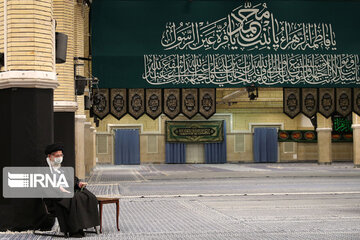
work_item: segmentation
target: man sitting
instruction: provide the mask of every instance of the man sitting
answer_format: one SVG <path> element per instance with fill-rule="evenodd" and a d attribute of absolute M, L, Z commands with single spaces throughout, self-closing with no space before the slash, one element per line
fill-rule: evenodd
<path fill-rule="evenodd" d="M 49 198 L 44 200 L 50 213 L 54 212 L 58 220 L 60 227 L 60 232 L 69 233 L 71 237 L 81 237 L 85 236 L 83 229 L 99 226 L 100 222 L 98 210 L 98 202 L 96 196 L 84 187 L 88 184 L 80 181 L 76 176 L 74 182 L 74 194 L 73 198 Z M 61 171 L 61 163 L 63 159 L 63 146 L 60 144 L 52 144 L 47 146 L 45 150 L 46 160 L 51 172 L 54 173 Z"/>

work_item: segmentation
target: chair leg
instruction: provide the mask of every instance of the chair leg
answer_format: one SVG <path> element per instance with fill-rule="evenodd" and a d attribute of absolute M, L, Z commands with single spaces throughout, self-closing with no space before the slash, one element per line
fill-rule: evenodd
<path fill-rule="evenodd" d="M 101 203 L 99 204 L 100 212 L 100 233 L 102 233 L 102 210 L 103 204 Z"/>

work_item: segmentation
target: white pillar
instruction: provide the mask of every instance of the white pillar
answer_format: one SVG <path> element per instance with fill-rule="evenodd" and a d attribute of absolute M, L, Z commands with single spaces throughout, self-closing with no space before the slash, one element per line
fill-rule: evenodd
<path fill-rule="evenodd" d="M 332 134 L 331 136 L 332 128 L 332 123 L 331 118 L 326 118 L 321 115 L 322 114 L 317 114 L 317 126 L 318 126 L 316 130 L 317 132 L 318 144 L 318 163 L 321 164 L 331 164 L 332 162 Z"/>
<path fill-rule="evenodd" d="M 91 134 L 92 138 L 92 147 L 91 164 L 91 168 L 94 168 L 96 165 L 96 132 L 95 127 L 90 127 Z"/>
<path fill-rule="evenodd" d="M 75 173 L 77 177 L 81 179 L 85 179 L 85 164 L 84 139 L 84 135 L 86 116 L 84 115 L 75 115 L 75 166 L 76 170 Z"/>
<path fill-rule="evenodd" d="M 86 176 L 89 175 L 89 174 L 91 170 L 92 144 L 92 137 L 90 127 L 91 129 L 91 122 L 85 122 L 84 127 L 84 146 L 85 156 L 84 154 L 85 162 L 85 172 Z"/>
<path fill-rule="evenodd" d="M 360 168 L 360 116 L 359 116 L 355 113 L 353 113 L 353 123 L 352 127 L 353 131 L 353 159 L 354 167 L 359 168 Z"/>

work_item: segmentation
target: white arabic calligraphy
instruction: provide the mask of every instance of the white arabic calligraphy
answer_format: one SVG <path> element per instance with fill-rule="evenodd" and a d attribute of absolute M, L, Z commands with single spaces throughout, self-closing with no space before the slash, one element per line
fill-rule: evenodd
<path fill-rule="evenodd" d="M 316 85 L 337 84 L 341 85 L 356 84 L 360 84 L 360 69 L 359 56 L 352 54 L 258 54 L 250 54 L 174 54 L 170 55 L 144 55 L 145 71 L 142 78 L 152 85 L 177 84 L 190 84 L 194 85 L 205 84 L 213 84 L 218 86 L 255 83 L 261 85 L 291 84 L 308 85 Z"/>
<path fill-rule="evenodd" d="M 202 48 L 206 50 L 216 50 L 220 49 L 231 50 L 253 50 L 272 49 L 276 51 L 279 49 L 284 50 L 302 50 L 311 49 L 336 50 L 335 34 L 331 24 L 319 23 L 296 23 L 284 21 L 279 21 L 268 11 L 265 3 L 252 6 L 250 2 L 233 10 L 228 16 L 211 23 L 207 22 L 180 22 L 178 25 L 173 22 L 168 22 L 162 35 L 161 40 L 161 45 L 167 50 L 173 49 L 180 50 L 196 50 Z"/>

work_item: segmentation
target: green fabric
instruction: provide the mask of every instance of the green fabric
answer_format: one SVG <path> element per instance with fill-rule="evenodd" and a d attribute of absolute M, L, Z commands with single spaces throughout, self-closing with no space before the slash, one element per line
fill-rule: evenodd
<path fill-rule="evenodd" d="M 278 133 L 278 141 L 281 142 L 317 142 L 317 132 L 312 130 L 280 130 Z"/>
<path fill-rule="evenodd" d="M 223 142 L 223 121 L 166 121 L 166 142 L 174 142 L 195 143 L 206 143 Z"/>
<path fill-rule="evenodd" d="M 92 40 L 93 75 L 100 78 L 100 88 L 155 88 L 210 87 L 242 87 L 253 83 L 259 86 L 283 87 L 287 86 L 306 87 L 356 87 L 360 81 L 359 59 L 360 19 L 360 1 L 326 0 L 311 1 L 307 0 L 295 0 L 249 1 L 252 5 L 244 5 L 244 1 L 226 0 L 199 0 L 195 1 L 179 0 L 148 0 L 144 1 L 104 0 L 94 0 L 92 6 L 91 22 Z M 305 30 L 309 32 L 312 40 L 301 39 Z M 277 44 L 274 39 L 284 37 L 283 44 Z M 242 5 L 243 9 L 253 10 L 240 13 L 237 8 Z M 176 40 L 172 36 L 171 27 L 176 28 Z M 290 32 L 279 30 L 283 26 L 287 26 Z M 229 35 L 233 42 L 237 39 L 240 43 L 230 44 Z M 251 47 L 240 47 L 250 43 Z M 213 31 L 213 37 L 206 35 Z M 238 37 L 240 32 L 245 37 Z M 271 20 L 278 21 L 272 25 Z M 273 28 L 277 35 L 272 33 Z"/>
<path fill-rule="evenodd" d="M 333 132 L 340 133 L 351 133 L 352 131 L 352 122 L 351 118 L 350 120 L 346 117 L 334 117 L 332 118 L 333 126 Z"/>
<path fill-rule="evenodd" d="M 293 142 L 312 143 L 316 143 L 317 141 L 317 132 L 312 130 L 280 130 L 278 133 L 278 142 Z M 353 140 L 353 134 L 350 132 L 337 132 L 333 131 L 331 136 L 332 142 L 352 142 Z"/>

